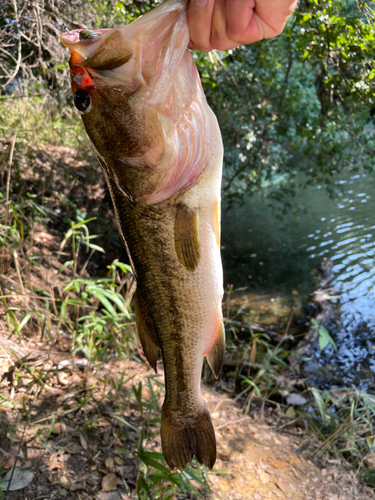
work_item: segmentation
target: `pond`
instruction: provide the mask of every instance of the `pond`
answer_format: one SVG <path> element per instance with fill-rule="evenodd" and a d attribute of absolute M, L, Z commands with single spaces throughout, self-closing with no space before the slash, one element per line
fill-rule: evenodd
<path fill-rule="evenodd" d="M 331 346 L 322 351 L 316 350 L 305 366 L 305 373 L 312 376 L 321 386 L 337 383 L 369 389 L 375 385 L 375 176 L 363 174 L 342 176 L 336 181 L 342 189 L 342 194 L 335 199 L 330 198 L 322 186 L 299 187 L 294 202 L 300 209 L 296 215 L 280 217 L 280 213 L 268 199 L 261 195 L 253 195 L 241 206 L 234 207 L 223 216 L 222 227 L 222 251 L 225 283 L 238 288 L 246 287 L 243 293 L 256 293 L 272 300 L 307 303 L 309 294 L 313 292 L 317 283 L 315 270 L 324 257 L 332 260 L 334 277 L 329 286 L 335 287 L 333 294 L 340 295 L 336 302 L 340 312 L 339 319 L 329 328 L 338 348 L 337 355 Z"/>

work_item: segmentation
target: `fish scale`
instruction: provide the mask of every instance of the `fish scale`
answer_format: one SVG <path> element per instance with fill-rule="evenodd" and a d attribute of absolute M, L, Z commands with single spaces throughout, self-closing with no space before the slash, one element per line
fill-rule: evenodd
<path fill-rule="evenodd" d="M 126 246 L 136 280 L 135 311 L 138 334 L 147 360 L 155 370 L 159 351 L 162 357 L 165 375 L 166 397 L 162 408 L 161 433 L 163 452 L 169 467 L 183 469 L 194 457 L 212 469 L 216 458 L 215 436 L 209 413 L 201 395 L 201 373 L 204 356 L 217 377 L 222 365 L 225 344 L 221 308 L 223 290 L 220 251 L 220 195 L 222 160 L 222 140 L 216 119 L 206 102 L 195 66 L 187 49 L 188 37 L 185 3 L 173 1 L 161 5 L 132 24 L 111 30 L 93 31 L 90 39 L 80 35 L 80 30 L 62 35 L 62 41 L 70 50 L 71 83 L 76 106 L 81 112 L 84 125 L 96 152 L 110 190 L 120 233 Z"/>

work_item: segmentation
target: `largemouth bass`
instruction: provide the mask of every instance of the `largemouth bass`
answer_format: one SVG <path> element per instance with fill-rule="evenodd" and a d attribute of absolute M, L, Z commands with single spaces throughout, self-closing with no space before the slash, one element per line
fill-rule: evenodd
<path fill-rule="evenodd" d="M 164 364 L 166 393 L 161 415 L 161 431 L 162 447 L 166 461 L 171 468 L 184 469 L 194 456 L 211 469 L 216 459 L 215 436 L 209 413 L 201 396 L 201 373 L 204 356 L 217 377 L 221 369 L 225 344 L 221 307 L 223 291 L 220 249 L 220 196 L 222 161 L 222 141 L 216 118 L 206 102 L 197 71 L 187 47 L 189 41 L 185 3 L 173 1 L 165 3 L 128 25 L 108 30 L 79 30 L 62 35 L 62 41 L 70 50 L 71 83 L 75 105 L 82 115 L 82 119 L 104 173 L 112 197 L 120 233 L 125 243 L 136 279 L 135 311 L 138 334 L 147 360 L 155 371 L 159 350 Z"/>

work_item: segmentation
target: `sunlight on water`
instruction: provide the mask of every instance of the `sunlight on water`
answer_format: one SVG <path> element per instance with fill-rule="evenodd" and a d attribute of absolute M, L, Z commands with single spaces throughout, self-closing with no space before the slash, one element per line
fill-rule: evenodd
<path fill-rule="evenodd" d="M 318 187 L 300 188 L 295 201 L 300 208 L 298 215 L 278 219 L 278 213 L 263 196 L 254 196 L 242 206 L 231 210 L 223 218 L 223 258 L 225 282 L 235 286 L 285 296 L 290 295 L 294 289 L 305 299 L 316 287 L 316 279 L 313 272 L 324 257 L 332 259 L 334 278 L 329 285 L 336 289 L 331 293 L 340 294 L 341 322 L 332 329 L 340 352 L 336 356 L 330 348 L 322 353 L 316 352 L 315 361 L 323 364 L 335 363 L 331 370 L 336 370 L 338 365 L 345 385 L 354 383 L 368 387 L 375 379 L 371 372 L 375 366 L 375 177 L 363 175 L 349 176 L 338 181 L 343 193 L 339 198 L 330 199 L 325 190 Z M 328 379 L 328 374 L 322 378 Z"/>

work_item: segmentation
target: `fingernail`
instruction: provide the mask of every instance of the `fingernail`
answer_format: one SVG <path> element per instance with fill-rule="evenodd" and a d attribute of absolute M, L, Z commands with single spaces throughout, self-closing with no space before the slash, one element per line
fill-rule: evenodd
<path fill-rule="evenodd" d="M 208 0 L 193 0 L 194 4 L 195 5 L 199 7 L 206 7 L 206 6 L 208 2 Z"/>

